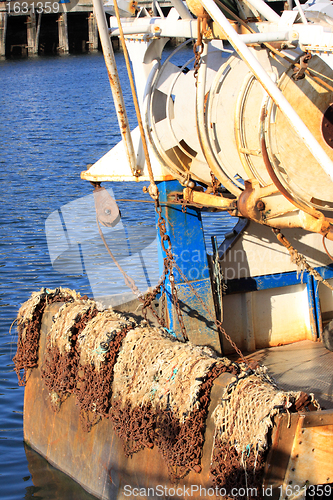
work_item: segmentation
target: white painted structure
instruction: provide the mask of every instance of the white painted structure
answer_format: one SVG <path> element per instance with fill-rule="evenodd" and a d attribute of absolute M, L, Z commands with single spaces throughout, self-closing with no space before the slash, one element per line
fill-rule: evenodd
<path fill-rule="evenodd" d="M 122 19 L 122 26 L 131 59 L 141 111 L 149 144 L 150 159 L 156 181 L 176 179 L 185 187 L 190 186 L 189 191 L 184 190 L 184 199 L 195 201 L 198 205 L 227 209 L 235 216 L 244 216 L 253 221 L 230 247 L 220 252 L 221 264 L 226 279 L 238 284 L 237 292 L 224 297 L 224 326 L 240 348 L 247 350 L 305 339 L 316 339 L 322 330 L 322 324 L 333 317 L 332 291 L 308 276 L 303 282 L 298 278 L 297 269 L 288 252 L 276 239 L 270 228 L 278 228 L 313 267 L 318 268 L 329 280 L 333 274 L 327 266 L 332 262 L 323 249 L 323 236 L 332 241 L 333 181 L 333 132 L 333 117 L 330 113 L 333 77 L 333 13 L 331 4 L 324 1 L 310 2 L 278 15 L 262 0 L 248 0 L 246 9 L 236 1 L 238 17 L 228 20 L 213 0 L 203 0 L 202 4 L 212 19 L 204 30 L 198 77 L 194 78 L 194 56 L 179 65 L 180 46 L 161 64 L 162 52 L 169 37 L 198 38 L 198 24 L 185 5 L 176 2 L 167 17 L 153 17 L 143 8 L 136 17 Z M 134 130 L 132 135 L 136 166 L 141 176 L 133 175 L 133 168 L 126 159 L 128 152 L 122 141 L 83 174 L 81 178 L 95 182 L 110 181 L 149 180 L 138 131 Z M 190 190 L 195 182 L 212 192 L 211 171 L 229 193 L 221 203 L 221 197 Z M 111 16 L 109 35 L 119 35 L 116 19 Z M 305 78 L 293 79 L 293 73 L 298 71 L 305 74 Z M 328 240 L 327 248 L 333 254 L 333 244 Z M 309 62 L 299 58 L 305 54 L 309 56 Z M 247 283 L 254 279 L 253 290 Z"/>

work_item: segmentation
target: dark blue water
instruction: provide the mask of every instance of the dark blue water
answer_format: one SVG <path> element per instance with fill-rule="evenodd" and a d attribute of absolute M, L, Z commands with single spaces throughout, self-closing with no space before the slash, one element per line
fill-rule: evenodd
<path fill-rule="evenodd" d="M 103 58 L 101 54 L 54 58 L 40 58 L 33 60 L 4 61 L 0 63 L 1 105 L 0 138 L 0 186 L 1 212 L 0 265 L 1 269 L 0 296 L 0 499 L 84 499 L 90 497 L 72 481 L 51 467 L 35 453 L 23 446 L 23 388 L 18 387 L 12 359 L 16 351 L 17 334 L 15 326 L 8 332 L 20 306 L 34 291 L 46 286 L 52 288 L 60 285 L 74 288 L 84 294 L 93 295 L 87 274 L 60 274 L 53 269 L 49 256 L 45 233 L 45 221 L 52 212 L 91 193 L 93 189 L 88 182 L 80 180 L 80 173 L 90 163 L 94 163 L 120 139 Z M 127 213 L 125 204 L 121 208 L 123 218 L 134 222 L 136 218 L 154 224 L 154 213 L 151 204 L 133 204 Z M 142 185 L 127 183 L 111 185 L 117 198 L 142 198 Z M 124 93 L 132 128 L 136 125 L 129 92 Z M 121 53 L 116 55 L 120 74 L 125 74 Z M 209 220 L 207 225 L 211 233 L 213 223 Z"/>

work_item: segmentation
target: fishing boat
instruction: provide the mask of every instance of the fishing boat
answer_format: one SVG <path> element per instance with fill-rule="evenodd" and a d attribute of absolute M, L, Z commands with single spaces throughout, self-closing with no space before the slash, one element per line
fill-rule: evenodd
<path fill-rule="evenodd" d="M 41 290 L 20 308 L 18 350 L 14 360 L 21 383 L 25 383 L 24 434 L 26 443 L 98 498 L 112 500 L 130 498 L 332 498 L 333 411 L 332 407 L 333 291 L 333 150 L 333 8 L 330 2 L 315 0 L 294 6 L 288 0 L 282 12 L 280 2 L 225 0 L 174 0 L 168 14 L 155 0 L 149 10 L 130 2 L 121 4 L 127 18 L 120 18 L 116 0 L 105 7 L 115 13 L 108 27 L 102 0 L 94 0 L 94 9 L 121 134 L 122 141 L 80 175 L 83 180 L 92 182 L 98 235 L 109 256 L 116 283 L 125 282 L 128 292 L 107 297 L 83 298 L 71 290 Z M 137 245 L 133 256 L 119 210 L 107 182 L 144 182 L 143 196 L 150 197 L 156 212 L 158 270 L 149 268 L 150 254 Z M 130 131 L 111 42 L 113 35 L 121 38 L 139 127 Z M 215 217 L 228 213 L 234 220 L 233 229 L 219 242 L 213 237 L 213 256 L 207 256 L 201 215 L 204 211 Z M 134 258 L 146 281 L 142 288 L 130 275 L 125 262 Z M 185 40 L 164 58 L 164 50 L 169 39 Z M 183 48 L 193 44 L 193 57 Z"/>

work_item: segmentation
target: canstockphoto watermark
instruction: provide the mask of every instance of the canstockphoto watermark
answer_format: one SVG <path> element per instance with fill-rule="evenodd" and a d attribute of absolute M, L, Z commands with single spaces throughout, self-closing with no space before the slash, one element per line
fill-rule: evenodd
<path fill-rule="evenodd" d="M 216 497 L 221 498 L 225 497 L 230 498 L 245 499 L 263 496 L 266 498 L 273 497 L 273 492 L 276 496 L 276 490 L 279 490 L 279 496 L 287 497 L 295 495 L 306 494 L 310 497 L 318 496 L 324 498 L 332 498 L 332 488 L 331 484 L 321 485 L 308 485 L 300 486 L 296 484 L 295 485 L 279 486 L 274 491 L 272 485 L 259 488 L 253 488 L 235 487 L 230 490 L 222 487 L 214 487 L 206 488 L 200 485 L 180 486 L 171 487 L 164 485 L 158 485 L 154 487 L 134 487 L 130 485 L 125 485 L 123 492 L 125 497 L 132 498 L 160 498 L 196 498 L 200 497 L 206 499 Z"/>
<path fill-rule="evenodd" d="M 146 488 L 142 487 L 134 487 L 130 485 L 125 485 L 123 490 L 124 496 L 131 498 L 141 497 L 146 498 L 156 498 L 160 497 L 167 498 L 182 498 L 201 497 L 206 499 L 212 497 L 227 497 L 242 498 L 246 499 L 250 497 L 259 497 L 259 491 L 255 488 L 245 488 L 241 487 L 237 488 L 232 488 L 230 491 L 225 488 L 215 487 L 206 488 L 200 485 L 180 486 L 171 487 L 164 485 L 157 485 L 153 487 Z M 272 486 L 264 489 L 263 493 L 268 497 L 273 495 Z"/>

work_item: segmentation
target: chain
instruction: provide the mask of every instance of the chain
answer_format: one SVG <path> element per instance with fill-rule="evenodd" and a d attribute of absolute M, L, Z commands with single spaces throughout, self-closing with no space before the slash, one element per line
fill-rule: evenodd
<path fill-rule="evenodd" d="M 197 40 L 193 47 L 194 55 L 195 55 L 194 72 L 194 77 L 197 81 L 198 72 L 200 65 L 201 57 L 203 50 L 202 34 L 206 31 L 207 25 L 207 19 L 210 17 L 204 12 L 202 15 L 197 17 Z"/>
<path fill-rule="evenodd" d="M 274 228 L 272 229 L 278 240 L 288 251 L 290 255 L 292 262 L 303 271 L 304 269 L 312 275 L 317 281 L 322 283 L 333 291 L 333 286 L 318 273 L 313 267 L 309 265 L 305 257 L 296 250 L 280 231 L 278 228 Z"/>
<path fill-rule="evenodd" d="M 171 242 L 170 238 L 166 233 L 166 223 L 164 218 L 162 215 L 162 208 L 156 200 L 156 211 L 158 215 L 158 221 L 157 225 L 159 229 L 162 248 L 165 253 L 166 257 L 164 259 L 164 282 L 167 275 L 169 274 L 169 280 L 171 288 L 172 300 L 173 304 L 175 308 L 181 331 L 184 340 L 189 341 L 186 331 L 179 303 L 176 285 L 175 283 L 173 271 L 173 266 L 176 265 L 171 249 Z"/>
<path fill-rule="evenodd" d="M 161 288 L 161 321 L 162 319 L 164 326 L 166 323 L 166 298 L 165 283 L 165 279 L 164 282 Z"/>
<path fill-rule="evenodd" d="M 196 40 L 198 41 L 194 44 L 193 49 L 195 55 L 194 72 L 194 78 L 197 80 L 197 78 L 200 65 L 201 55 L 203 51 L 203 45 L 200 43 L 199 45 L 199 40 Z M 199 23 L 199 19 L 198 17 L 198 21 Z M 196 85 L 197 83 L 197 81 L 196 80 Z"/>
<path fill-rule="evenodd" d="M 244 363 L 248 366 L 249 364 L 248 360 L 245 358 L 242 352 L 232 340 L 230 336 L 229 335 L 222 326 L 222 324 L 219 320 L 215 320 L 215 323 L 219 331 L 223 334 L 226 339 L 230 344 Z"/>
<path fill-rule="evenodd" d="M 217 179 L 212 171 L 210 172 L 212 183 L 212 191 L 213 195 L 219 195 L 218 191 L 218 187 L 221 185 L 221 182 Z"/>
<path fill-rule="evenodd" d="M 310 53 L 305 53 L 300 59 L 300 67 L 294 67 L 294 73 L 290 76 L 292 76 L 293 80 L 297 81 L 305 78 L 305 73 L 308 67 L 308 64 L 312 56 Z"/>
<path fill-rule="evenodd" d="M 155 207 L 158 217 L 157 225 L 159 230 L 162 248 L 166 256 L 163 262 L 164 266 L 164 270 L 159 282 L 152 292 L 148 292 L 144 297 L 139 297 L 139 299 L 143 304 L 142 312 L 145 319 L 147 320 L 147 309 L 149 309 L 162 327 L 166 329 L 166 323 L 165 304 L 166 300 L 165 295 L 165 282 L 168 275 L 171 288 L 172 302 L 175 309 L 183 338 L 185 342 L 189 341 L 186 331 L 179 302 L 173 271 L 173 266 L 175 263 L 174 257 L 171 250 L 171 242 L 170 238 L 166 233 L 166 222 L 162 214 L 162 207 L 156 199 Z M 159 293 L 161 293 L 161 315 L 159 316 L 152 307 L 152 303 L 156 298 Z"/>
<path fill-rule="evenodd" d="M 147 292 L 143 297 L 139 295 L 138 299 L 142 302 L 143 305 L 142 310 L 143 317 L 147 320 L 147 309 L 149 309 L 158 322 L 162 327 L 166 327 L 163 317 L 160 317 L 153 308 L 152 306 L 152 302 L 156 299 L 157 294 L 160 292 L 161 288 L 161 284 L 159 283 L 154 289 L 152 292 Z"/>
<path fill-rule="evenodd" d="M 189 204 L 187 200 L 186 199 L 182 199 L 181 202 L 182 210 L 181 208 L 182 212 L 182 213 L 186 213 L 187 211 L 187 207 Z"/>
<path fill-rule="evenodd" d="M 165 302 L 164 298 L 165 292 L 165 283 L 166 277 L 169 272 L 169 264 L 165 258 L 164 261 L 164 268 L 163 273 L 158 283 L 155 287 L 152 292 L 146 293 L 144 297 L 138 297 L 143 304 L 142 312 L 145 319 L 147 320 L 147 309 L 149 309 L 157 320 L 160 325 L 164 328 L 166 327 Z M 156 313 L 152 307 L 152 303 L 156 298 L 158 294 L 161 294 L 162 306 L 162 312 L 160 316 Z"/>
<path fill-rule="evenodd" d="M 178 265 L 175 262 L 174 265 L 186 283 L 192 290 L 194 294 L 200 302 L 204 309 L 208 314 L 215 324 L 219 332 L 221 332 L 245 364 L 248 366 L 249 364 L 241 351 L 226 332 L 222 325 L 222 323 L 218 320 L 216 318 L 208 308 L 200 296 L 192 285 L 188 280 Z"/>

